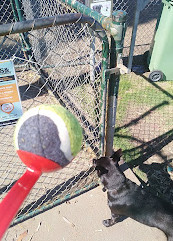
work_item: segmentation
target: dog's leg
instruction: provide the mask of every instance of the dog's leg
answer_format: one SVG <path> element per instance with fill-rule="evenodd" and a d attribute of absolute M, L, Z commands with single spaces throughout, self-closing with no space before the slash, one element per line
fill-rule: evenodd
<path fill-rule="evenodd" d="M 111 219 L 103 220 L 103 225 L 107 227 L 111 226 L 118 222 L 118 220 L 121 216 L 122 215 L 117 215 L 113 213 L 111 213 Z"/>

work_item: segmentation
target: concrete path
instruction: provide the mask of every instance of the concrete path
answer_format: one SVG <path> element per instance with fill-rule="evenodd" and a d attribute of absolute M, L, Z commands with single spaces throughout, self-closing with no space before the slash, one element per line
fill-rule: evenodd
<path fill-rule="evenodd" d="M 141 224 L 129 218 L 111 227 L 107 228 L 102 225 L 102 220 L 110 217 L 110 212 L 107 203 L 106 193 L 102 192 L 102 187 L 98 187 L 69 201 L 39 215 L 33 218 L 15 226 L 9 229 L 3 239 L 3 241 L 73 241 L 166 241 L 165 235 L 160 231 L 154 228 L 151 228 Z"/>

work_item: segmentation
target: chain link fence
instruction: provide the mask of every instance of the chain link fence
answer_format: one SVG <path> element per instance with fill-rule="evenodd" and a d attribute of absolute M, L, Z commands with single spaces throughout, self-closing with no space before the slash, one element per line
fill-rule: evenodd
<path fill-rule="evenodd" d="M 133 65 L 145 64 L 144 63 L 143 54 L 150 49 L 150 45 L 152 41 L 155 29 L 157 19 L 158 19 L 160 12 L 162 8 L 162 1 L 160 0 L 151 0 L 144 8 L 140 13 L 140 14 L 135 41 L 135 46 L 133 54 Z M 137 0 L 115 0 L 113 1 L 114 5 L 113 9 L 116 10 L 121 10 L 121 9 L 127 12 L 127 28 L 125 37 L 124 42 L 124 48 L 123 55 L 124 59 L 124 63 L 126 66 L 128 62 L 129 52 L 131 44 L 132 33 L 134 25 L 134 20 L 135 14 L 137 10 Z"/>
<path fill-rule="evenodd" d="M 3 23 L 12 22 L 16 20 L 31 19 L 42 17 L 50 16 L 71 12 L 76 12 L 75 10 L 66 5 L 61 2 L 53 0 L 45 1 L 20 0 L 17 8 L 14 3 L 11 5 L 9 0 L 5 0 L 0 7 L 0 22 Z M 142 56 L 145 52 L 149 50 L 150 46 L 153 36 L 157 19 L 159 15 L 162 8 L 161 0 L 151 0 L 140 13 L 140 17 L 136 36 L 136 40 L 134 52 L 134 64 L 142 62 Z M 135 13 L 136 11 L 137 0 L 113 0 L 113 10 L 123 10 L 127 12 L 127 27 L 126 34 L 124 42 L 124 49 L 123 53 L 124 59 L 125 64 L 127 64 L 132 34 Z M 67 42 L 68 37 L 64 35 L 64 26 L 61 26 L 56 33 L 57 39 L 61 39 Z M 18 14 L 16 14 L 17 9 L 20 14 L 20 17 L 14 17 Z M 45 49 L 45 39 L 43 45 L 42 43 L 42 48 Z M 41 30 L 43 35 L 46 30 Z M 51 46 L 51 41 L 49 41 L 49 46 Z M 37 47 L 37 41 L 36 44 Z"/>
<path fill-rule="evenodd" d="M 134 55 L 140 55 L 145 53 L 145 51 L 149 50 L 153 37 L 157 20 L 161 11 L 162 7 L 161 0 L 155 0 L 157 1 L 152 1 L 148 3 L 144 9 L 142 10 L 140 15 L 138 27 L 137 31 L 135 47 Z"/>
<path fill-rule="evenodd" d="M 132 73 L 128 75 L 122 75 L 121 78 L 119 92 L 117 114 L 116 125 L 114 139 L 114 145 L 118 148 L 122 148 L 123 152 L 123 157 L 136 174 L 141 180 L 144 185 L 149 188 L 156 195 L 160 196 L 168 202 L 173 203 L 173 175 L 168 171 L 168 167 L 171 163 L 173 159 L 173 121 L 172 123 L 173 115 L 173 81 L 167 81 L 153 82 L 148 79 L 148 73 L 137 75 Z"/>
<path fill-rule="evenodd" d="M 77 23 L 50 27 L 45 29 L 35 30 L 20 34 L 13 34 L 0 38 L 0 53 L 1 59 L 13 59 L 15 66 L 22 103 L 23 111 L 41 104 L 60 104 L 64 106 L 77 117 L 83 129 L 84 139 L 82 149 L 75 159 L 65 168 L 55 173 L 43 174 L 22 206 L 13 223 L 19 222 L 27 218 L 55 205 L 95 186 L 98 181 L 92 167 L 92 159 L 101 154 L 100 134 L 101 128 L 101 109 L 102 103 L 101 92 L 102 94 L 101 79 L 102 41 L 94 35 L 88 24 L 81 24 Z M 13 136 L 15 125 L 0 126 L 0 184 L 1 200 L 24 172 L 26 168 L 21 162 L 15 152 L 13 142 Z M 23 1 L 21 10 L 25 14 L 20 16 L 26 19 L 32 19 L 37 17 L 50 16 L 54 14 L 59 14 L 73 12 L 63 4 L 47 1 L 44 3 L 40 1 Z M 15 20 L 4 15 L 2 17 L 5 22 Z M 94 48 L 90 47 L 94 44 Z"/>
<path fill-rule="evenodd" d="M 102 89 L 101 77 L 102 47 L 102 41 L 94 35 L 88 24 L 77 23 L 50 27 L 43 29 L 30 31 L 26 33 L 16 34 L 0 37 L 0 59 L 13 59 L 14 62 L 20 90 L 23 110 L 25 111 L 32 107 L 42 104 L 52 104 L 59 103 L 63 105 L 73 113 L 79 119 L 84 131 L 84 140 L 82 150 L 72 163 L 62 170 L 55 173 L 47 174 L 43 174 L 24 203 L 14 222 L 16 223 L 55 205 L 71 197 L 96 185 L 98 181 L 92 168 L 92 159 L 100 155 L 100 132 L 102 123 L 101 114 L 101 108 L 103 101 L 101 97 Z M 23 0 L 17 1 L 18 5 L 14 4 L 13 0 L 6 0 L 0 7 L 0 14 L 1 24 L 38 18 L 52 16 L 57 14 L 74 13 L 77 11 L 60 1 L 50 0 Z M 19 160 L 14 150 L 13 143 L 13 139 L 14 125 L 9 125 L 4 127 L 0 126 L 0 174 L 0 182 L 1 200 L 5 195 L 17 179 L 24 173 L 25 167 Z M 149 49 L 153 35 L 157 18 L 161 7 L 161 0 L 156 0 L 150 2 L 141 13 L 137 33 L 134 55 L 140 58 L 143 53 Z M 128 57 L 132 33 L 136 2 L 128 0 L 120 1 L 116 0 L 114 3 L 114 10 L 122 9 L 127 12 L 127 29 L 124 44 L 124 50 L 123 55 L 125 63 Z M 117 121 L 117 129 L 122 123 L 122 119 Z M 137 106 L 131 113 L 139 113 Z M 135 137 L 135 127 L 132 133 Z M 127 147 L 124 143 L 121 148 Z M 125 115 L 126 108 L 122 111 Z M 126 125 L 123 118 L 123 124 Z M 134 156 L 128 153 L 128 156 Z"/>

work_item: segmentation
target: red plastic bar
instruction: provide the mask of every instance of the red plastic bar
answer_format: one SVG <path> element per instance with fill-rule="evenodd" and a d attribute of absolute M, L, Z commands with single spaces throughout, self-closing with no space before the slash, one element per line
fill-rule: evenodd
<path fill-rule="evenodd" d="M 21 205 L 38 179 L 41 176 L 42 172 L 37 170 L 33 170 L 28 168 L 21 178 L 18 180 L 5 197 L 0 204 L 0 241 L 3 236 L 5 232 L 8 228 L 11 222 L 17 213 Z"/>

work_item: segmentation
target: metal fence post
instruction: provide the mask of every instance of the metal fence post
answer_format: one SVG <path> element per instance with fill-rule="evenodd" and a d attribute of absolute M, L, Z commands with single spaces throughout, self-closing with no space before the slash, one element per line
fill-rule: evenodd
<path fill-rule="evenodd" d="M 120 75 L 120 71 L 118 68 L 114 68 L 116 67 L 118 62 L 117 59 L 122 57 L 121 56 L 123 48 L 123 43 L 125 31 L 126 12 L 122 11 L 114 11 L 112 15 L 112 19 L 114 24 L 117 25 L 116 31 L 117 29 L 117 31 L 115 36 L 111 36 L 111 41 L 110 62 L 110 71 L 109 69 L 108 73 L 110 76 L 109 80 L 108 93 L 108 97 L 107 116 L 106 137 L 106 148 L 105 155 L 107 156 L 111 156 L 112 154 L 113 146 L 114 132 L 116 115 L 117 103 L 117 99 L 119 83 Z"/>
<path fill-rule="evenodd" d="M 106 115 L 107 91 L 107 83 L 108 75 L 106 74 L 107 68 L 108 70 L 109 52 L 109 44 L 106 34 L 105 36 L 102 43 L 102 75 L 101 92 L 101 101 L 102 104 L 101 109 L 101 126 L 100 130 L 101 136 L 101 148 L 100 146 L 101 151 L 101 155 L 104 155 L 105 151 L 105 135 Z"/>
<path fill-rule="evenodd" d="M 131 39 L 130 50 L 128 60 L 128 73 L 132 72 L 131 71 L 133 58 L 133 54 L 134 50 L 136 37 L 138 24 L 140 15 L 140 13 L 146 6 L 150 1 L 151 0 L 146 0 L 140 1 L 142 0 L 137 0 L 136 10 L 134 20 L 132 35 Z"/>

